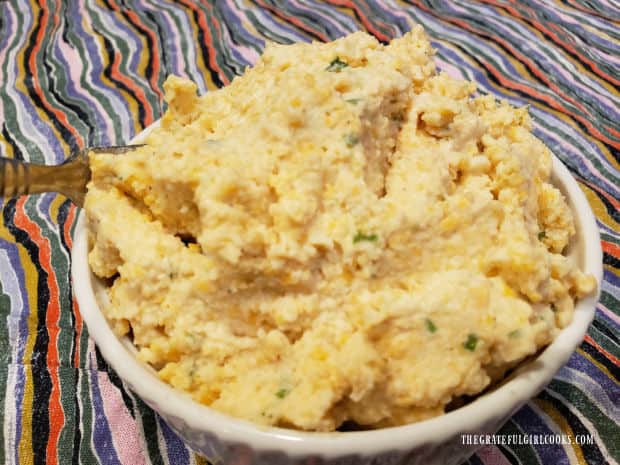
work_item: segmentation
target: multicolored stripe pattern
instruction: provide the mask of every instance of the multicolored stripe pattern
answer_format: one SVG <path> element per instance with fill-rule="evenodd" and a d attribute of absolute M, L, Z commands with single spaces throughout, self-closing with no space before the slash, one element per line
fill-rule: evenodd
<path fill-rule="evenodd" d="M 203 93 L 227 84 L 257 59 L 266 42 L 327 41 L 363 28 L 384 42 L 400 35 L 414 22 L 423 24 L 433 40 L 438 66 L 450 74 L 477 81 L 480 93 L 491 93 L 516 105 L 529 105 L 538 135 L 574 173 L 598 217 L 604 252 L 605 280 L 595 319 L 582 345 L 548 387 L 517 414 L 501 429 L 504 434 L 542 434 L 591 435 L 592 444 L 485 446 L 467 462 L 472 465 L 620 463 L 620 60 L 620 4 L 613 0 L 484 0 L 479 2 L 434 0 L 286 0 L 176 0 L 16 0 L 0 2 L 0 155 L 49 164 L 60 163 L 74 147 L 123 143 L 162 114 L 162 83 L 171 72 L 195 80 Z M 0 463 L 45 465 L 68 464 L 194 464 L 207 462 L 190 451 L 169 427 L 130 391 L 108 367 L 89 338 L 72 295 L 69 273 L 72 228 L 77 209 L 62 196 L 50 194 L 0 201 L 0 441 Z"/>

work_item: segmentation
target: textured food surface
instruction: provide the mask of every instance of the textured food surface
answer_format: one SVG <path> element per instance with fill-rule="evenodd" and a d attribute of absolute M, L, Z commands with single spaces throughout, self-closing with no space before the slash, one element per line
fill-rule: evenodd
<path fill-rule="evenodd" d="M 551 154 L 532 134 L 526 108 L 516 109 L 489 96 L 472 98 L 476 85 L 435 72 L 432 48 L 420 27 L 385 46 L 362 32 L 325 44 L 269 45 L 256 65 L 223 89 L 198 97 L 194 83 L 171 76 L 164 86 L 169 107 L 145 146 L 125 157 L 91 154 L 93 176 L 85 203 L 91 235 L 90 266 L 98 276 L 110 279 L 109 302 L 103 310 L 119 335 L 131 334 L 141 360 L 150 363 L 165 381 L 218 410 L 259 423 L 330 432 L 347 420 L 371 428 L 412 422 L 441 414 L 454 398 L 479 393 L 525 357 L 548 344 L 571 319 L 575 300 L 594 289 L 594 279 L 581 273 L 574 259 L 563 254 L 575 232 L 571 213 L 561 193 L 549 181 Z"/>

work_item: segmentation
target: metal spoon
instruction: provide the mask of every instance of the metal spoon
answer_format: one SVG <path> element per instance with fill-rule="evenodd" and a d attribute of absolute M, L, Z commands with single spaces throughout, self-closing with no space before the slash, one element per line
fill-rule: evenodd
<path fill-rule="evenodd" d="M 140 147 L 145 144 L 136 145 L 130 145 L 99 147 L 89 147 L 75 151 L 66 161 L 59 165 L 41 165 L 8 158 L 0 158 L 0 197 L 9 198 L 24 195 L 48 192 L 57 192 L 66 196 L 78 206 L 82 208 L 87 185 L 91 176 L 88 154 L 92 152 L 99 153 L 122 154 Z"/>

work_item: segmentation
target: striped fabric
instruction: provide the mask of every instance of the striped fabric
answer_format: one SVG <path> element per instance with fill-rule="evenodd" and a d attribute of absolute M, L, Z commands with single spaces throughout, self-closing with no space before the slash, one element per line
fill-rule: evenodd
<path fill-rule="evenodd" d="M 480 93 L 491 93 L 518 105 L 529 105 L 537 134 L 574 173 L 598 217 L 605 255 L 605 280 L 596 316 L 584 341 L 550 385 L 506 424 L 501 433 L 592 435 L 593 444 L 485 446 L 467 462 L 472 465 L 620 463 L 620 227 L 620 4 L 615 0 L 485 0 L 481 2 L 430 0 L 401 1 L 391 0 L 216 0 L 208 1 L 120 0 L 0 0 L 0 155 L 38 162 L 59 163 L 73 147 L 122 143 L 162 115 L 162 82 L 171 72 L 194 80 L 203 92 L 225 85 L 257 59 L 267 40 L 283 43 L 314 40 L 327 41 L 363 28 L 385 42 L 404 33 L 411 21 L 423 24 L 434 42 L 438 66 L 450 74 L 477 81 Z M 50 194 L 0 202 L 0 420 L 0 464 L 184 464 L 207 463 L 188 449 L 167 425 L 133 394 L 106 365 L 88 335 L 72 296 L 69 272 L 72 227 L 77 209 L 62 196 Z"/>

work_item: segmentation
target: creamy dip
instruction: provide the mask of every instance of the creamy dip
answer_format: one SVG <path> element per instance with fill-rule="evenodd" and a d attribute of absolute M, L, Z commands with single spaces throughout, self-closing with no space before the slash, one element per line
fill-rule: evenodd
<path fill-rule="evenodd" d="M 489 96 L 471 98 L 476 85 L 436 72 L 431 45 L 420 26 L 386 46 L 361 31 L 328 44 L 268 45 L 258 63 L 226 88 L 198 97 L 194 83 L 172 76 L 164 84 L 169 107 L 144 147 L 125 156 L 91 154 L 92 178 L 86 200 L 91 242 L 90 263 L 95 274 L 110 281 L 109 304 L 102 309 L 119 335 L 131 335 L 140 359 L 154 367 L 162 379 L 214 409 L 261 424 L 330 432 L 347 420 L 369 428 L 405 424 L 441 414 L 453 399 L 480 393 L 513 366 L 546 345 L 571 321 L 575 300 L 593 290 L 596 280 L 583 274 L 565 251 L 575 231 L 570 211 L 560 191 L 549 182 L 551 153 L 532 133 L 527 109 L 516 109 Z"/>

